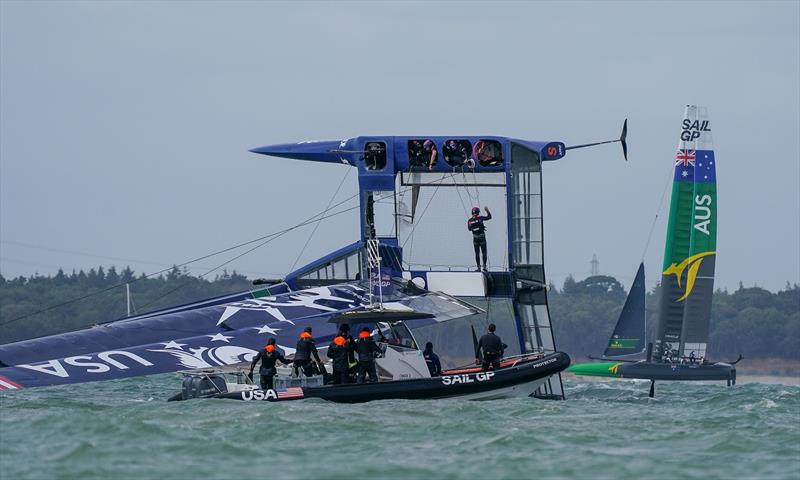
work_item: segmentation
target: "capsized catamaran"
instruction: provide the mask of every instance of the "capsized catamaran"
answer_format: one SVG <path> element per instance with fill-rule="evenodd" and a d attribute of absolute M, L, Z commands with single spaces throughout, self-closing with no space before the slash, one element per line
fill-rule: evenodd
<path fill-rule="evenodd" d="M 435 339 L 442 362 L 457 366 L 475 357 L 469 326 L 495 324 L 507 345 L 508 357 L 555 359 L 537 373 L 545 372 L 532 395 L 538 398 L 563 399 L 560 373 L 569 363 L 567 355 L 557 352 L 548 307 L 543 247 L 542 162 L 559 160 L 571 149 L 619 141 L 625 150 L 626 126 L 620 139 L 570 147 L 561 142 L 530 141 L 498 136 L 364 136 L 332 141 L 313 141 L 254 148 L 253 153 L 298 160 L 338 164 L 358 171 L 359 240 L 291 272 L 282 279 L 259 285 L 251 290 L 100 324 L 82 330 L 0 345 L 0 390 L 7 390 L 123 378 L 193 369 L 210 369 L 249 362 L 271 337 L 290 358 L 299 335 L 309 325 L 322 351 L 337 332 L 329 318 L 342 312 L 369 310 L 373 305 L 372 279 L 380 278 L 383 309 L 429 313 L 427 317 L 404 322 L 421 341 Z M 400 239 L 400 221 L 414 224 L 417 199 L 422 188 L 464 188 L 469 181 L 471 187 L 502 188 L 507 229 L 501 247 L 504 263 L 485 272 L 464 271 L 449 265 L 414 266 L 409 262 Z M 409 190 L 414 201 L 408 215 L 403 215 L 398 196 Z M 379 274 L 375 275 L 366 246 L 374 241 Z M 429 208 L 444 208 L 432 199 L 420 215 Z M 486 308 L 475 306 L 482 301 Z"/>
<path fill-rule="evenodd" d="M 645 294 L 643 265 L 640 266 L 622 312 L 603 358 L 618 361 L 574 364 L 568 371 L 577 375 L 664 380 L 725 380 L 730 385 L 736 382 L 735 363 L 711 363 L 706 359 L 716 254 L 717 214 L 716 163 L 712 140 L 711 124 L 705 107 L 687 105 L 681 127 L 681 133 L 675 160 L 672 192 L 661 286 L 661 294 L 655 347 L 644 348 L 645 322 Z M 623 357 L 646 353 L 645 359 L 636 362 Z M 652 382 L 650 396 L 655 392 Z"/>

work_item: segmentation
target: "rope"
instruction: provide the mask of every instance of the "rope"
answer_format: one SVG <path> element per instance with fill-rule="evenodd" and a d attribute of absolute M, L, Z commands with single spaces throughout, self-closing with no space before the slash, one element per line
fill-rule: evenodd
<path fill-rule="evenodd" d="M 291 267 L 288 271 L 294 271 L 295 267 L 305 251 L 309 243 L 313 237 L 322 221 L 321 217 L 316 223 L 311 233 L 307 239 L 301 250 L 298 254 Z M 351 169 L 347 167 L 346 172 L 333 195 L 330 199 L 325 209 L 327 211 L 330 207 L 340 190 L 348 176 L 351 170 Z"/>
<path fill-rule="evenodd" d="M 668 188 L 672 181 L 674 166 L 670 164 L 670 168 L 669 170 L 670 174 L 669 179 L 665 184 L 658 205 L 657 212 L 652 221 L 642 254 L 641 259 L 644 263 L 644 259 L 649 247 L 656 224 L 657 221 L 663 208 L 665 196 Z"/>
<path fill-rule="evenodd" d="M 147 275 L 142 276 L 126 282 L 122 282 L 103 289 L 43 308 L 34 312 L 20 316 L 4 322 L 0 323 L 1 327 L 23 319 L 31 317 L 54 309 L 105 293 L 125 285 L 126 283 L 130 284 L 168 272 L 174 268 L 178 268 L 255 243 L 261 241 L 259 245 L 231 259 L 201 275 L 201 278 L 223 267 L 233 261 L 285 234 L 296 229 L 314 222 L 315 219 L 326 212 L 321 212 L 298 224 L 280 231 L 269 234 L 250 241 L 190 260 L 181 264 Z M 355 206 L 322 217 L 323 219 L 332 217 L 359 208 L 359 204 Z M 334 208 L 359 195 L 355 195 L 333 206 Z M 176 288 L 163 295 L 156 300 L 160 299 L 176 290 Z M 145 307 L 141 305 L 140 309 Z"/>

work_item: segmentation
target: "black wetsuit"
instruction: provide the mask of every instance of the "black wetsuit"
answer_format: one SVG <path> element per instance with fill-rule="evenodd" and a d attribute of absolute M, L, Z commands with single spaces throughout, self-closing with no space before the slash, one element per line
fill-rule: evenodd
<path fill-rule="evenodd" d="M 482 360 L 482 370 L 488 370 L 490 366 L 494 369 L 499 368 L 501 359 L 503 355 L 505 346 L 499 336 L 491 332 L 489 332 L 482 336 L 478 343 L 478 350 L 476 353 L 477 357 Z"/>
<path fill-rule="evenodd" d="M 333 384 L 339 384 L 348 383 L 349 363 L 349 358 L 351 354 L 352 344 L 347 341 L 345 336 L 345 343 L 342 345 L 337 345 L 333 340 L 327 349 L 327 356 L 332 359 L 333 369 Z"/>
<path fill-rule="evenodd" d="M 312 356 L 316 361 L 317 363 L 321 363 L 313 338 L 301 338 L 297 343 L 294 359 L 294 366 L 295 372 L 299 374 L 299 370 L 302 369 L 304 374 L 308 377 L 312 376 L 315 372 L 312 362 Z"/>
<path fill-rule="evenodd" d="M 357 383 L 363 383 L 366 375 L 369 375 L 370 382 L 378 382 L 375 363 L 375 356 L 380 353 L 380 349 L 371 336 L 364 338 L 359 338 L 355 343 L 355 349 L 358 359 L 358 372 Z"/>
<path fill-rule="evenodd" d="M 427 349 L 423 351 L 423 355 L 430 373 L 431 377 L 440 376 L 442 371 L 440 360 L 437 354 L 434 353 L 433 350 L 427 350 Z"/>
<path fill-rule="evenodd" d="M 487 269 L 487 245 L 485 233 L 486 228 L 483 221 L 491 220 L 492 216 L 490 211 L 487 216 L 482 216 L 476 215 L 469 218 L 467 223 L 468 229 L 473 235 L 473 243 L 476 263 L 479 270 L 481 269 L 481 255 L 482 253 L 483 264 L 483 268 Z"/>
<path fill-rule="evenodd" d="M 261 360 L 261 365 L 259 369 L 260 379 L 260 384 L 262 389 L 271 389 L 274 385 L 274 377 L 277 372 L 276 367 L 276 362 L 279 361 L 284 364 L 289 364 L 292 362 L 286 359 L 278 348 L 276 348 L 271 352 L 269 352 L 265 349 L 261 349 L 257 355 L 254 358 L 251 364 L 250 373 L 254 370 L 256 364 Z"/>

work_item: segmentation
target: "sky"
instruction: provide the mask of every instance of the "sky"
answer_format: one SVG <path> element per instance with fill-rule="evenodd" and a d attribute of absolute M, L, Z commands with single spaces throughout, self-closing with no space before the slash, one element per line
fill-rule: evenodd
<path fill-rule="evenodd" d="M 586 278 L 594 254 L 602 273 L 616 276 L 628 287 L 640 260 L 644 259 L 650 287 L 660 279 L 668 206 L 660 199 L 669 182 L 685 104 L 708 106 L 718 162 L 719 218 L 716 286 L 734 291 L 741 282 L 775 291 L 800 278 L 800 2 L 400 2 L 21 2 L 2 0 L 0 4 L 0 272 L 6 277 L 112 265 L 149 273 L 296 225 L 324 209 L 342 181 L 339 201 L 357 192 L 356 174 L 345 167 L 272 158 L 249 153 L 256 146 L 316 139 L 340 139 L 363 135 L 496 135 L 576 144 L 617 138 L 624 118 L 629 119 L 629 163 L 622 160 L 618 145 L 571 151 L 564 159 L 543 165 L 546 268 L 549 280 L 560 287 L 565 277 Z M 358 239 L 356 212 L 323 221 L 303 251 L 313 226 L 297 229 L 225 266 L 250 276 L 280 277 L 292 268 Z M 238 250 L 189 265 L 191 273 L 202 274 L 244 251 Z"/>

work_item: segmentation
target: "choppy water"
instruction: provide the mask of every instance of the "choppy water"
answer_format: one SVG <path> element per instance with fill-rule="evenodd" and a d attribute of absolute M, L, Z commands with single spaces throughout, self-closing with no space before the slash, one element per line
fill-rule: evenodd
<path fill-rule="evenodd" d="M 647 398 L 647 383 L 626 381 L 596 382 L 566 382 L 569 400 L 561 402 L 520 399 L 480 402 L 458 400 L 422 401 L 381 401 L 358 405 L 343 405 L 314 400 L 275 404 L 212 400 L 165 403 L 179 384 L 175 375 L 21 391 L 0 396 L 0 479 L 33 478 L 349 478 L 444 478 L 463 479 L 528 478 L 704 478 L 800 479 L 800 387 L 751 383 L 730 388 L 709 384 L 659 384 L 655 401 Z"/>

